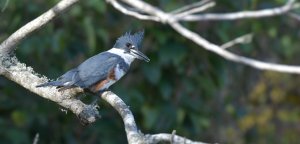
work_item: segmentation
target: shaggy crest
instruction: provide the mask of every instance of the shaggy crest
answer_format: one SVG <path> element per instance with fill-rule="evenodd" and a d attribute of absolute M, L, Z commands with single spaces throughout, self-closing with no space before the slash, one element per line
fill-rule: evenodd
<path fill-rule="evenodd" d="M 144 30 L 137 32 L 133 34 L 130 33 L 132 32 L 127 32 L 122 36 L 118 38 L 114 46 L 116 48 L 121 48 L 127 44 L 125 43 L 130 43 L 137 47 L 139 50 L 141 46 L 141 45 L 144 35 Z"/>

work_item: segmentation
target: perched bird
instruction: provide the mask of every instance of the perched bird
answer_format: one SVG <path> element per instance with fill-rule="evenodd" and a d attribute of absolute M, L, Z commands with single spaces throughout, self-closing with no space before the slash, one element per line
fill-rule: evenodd
<path fill-rule="evenodd" d="M 118 38 L 116 42 L 113 47 L 109 50 L 100 53 L 88 59 L 82 63 L 77 67 L 70 70 L 61 76 L 55 81 L 48 82 L 37 86 L 36 87 L 56 86 L 60 91 L 65 90 L 70 88 L 79 87 L 89 91 L 93 93 L 101 93 L 109 88 L 110 86 L 116 82 L 127 73 L 131 64 L 136 58 L 148 62 L 151 60 L 141 52 L 139 50 L 141 47 L 142 40 L 145 32 L 141 31 L 134 34 L 132 34 L 129 32 Z"/>

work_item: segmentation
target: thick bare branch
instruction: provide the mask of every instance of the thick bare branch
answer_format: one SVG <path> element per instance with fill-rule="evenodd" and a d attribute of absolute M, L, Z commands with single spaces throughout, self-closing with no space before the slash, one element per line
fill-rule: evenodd
<path fill-rule="evenodd" d="M 124 123 L 125 129 L 127 135 L 128 143 L 133 144 L 140 144 L 149 143 L 149 144 L 161 142 L 169 142 L 173 141 L 174 144 L 180 144 L 184 143 L 189 144 L 204 144 L 206 143 L 199 142 L 195 142 L 193 141 L 174 134 L 152 134 L 154 135 L 148 134 L 145 135 L 139 131 L 137 127 L 135 122 L 134 117 L 128 106 L 115 94 L 113 92 L 107 91 L 109 92 L 104 92 L 101 96 L 104 100 L 110 104 L 114 109 L 116 109 L 122 118 Z"/>
<path fill-rule="evenodd" d="M 0 67 L 0 75 L 1 75 L 5 76 L 9 74 L 6 69 L 5 69 L 2 67 Z"/>
<path fill-rule="evenodd" d="M 64 12 L 65 10 L 80 0 L 61 0 L 59 3 L 49 10 L 35 19 L 25 25 L 19 29 L 10 36 L 3 42 L 0 45 L 0 54 L 5 55 L 3 54 L 8 54 L 13 51 L 18 44 L 31 33 L 37 30 L 48 23 L 52 20 L 57 16 Z"/>
<path fill-rule="evenodd" d="M 22 86 L 28 90 L 46 99 L 50 100 L 71 111 L 79 117 L 82 121 L 82 122 L 87 124 L 95 122 L 99 115 L 98 110 L 93 106 L 87 105 L 76 99 L 74 96 L 82 91 L 81 89 L 77 89 L 67 90 L 63 92 L 58 92 L 56 88 L 36 88 L 36 84 L 37 85 L 45 82 L 49 80 L 45 77 L 41 77 L 33 71 L 32 67 L 27 67 L 25 64 L 21 63 L 14 57 L 0 57 L 0 68 L 5 72 L 1 74 L 10 80 L 13 81 Z"/>
<path fill-rule="evenodd" d="M 128 143 L 145 143 L 144 135 L 138 131 L 138 129 L 135 122 L 134 117 L 132 113 L 129 109 L 128 107 L 118 96 L 111 92 L 104 92 L 101 97 L 107 102 L 115 109 L 116 109 L 122 118 L 124 123 L 125 129 L 127 135 Z"/>
<path fill-rule="evenodd" d="M 30 91 L 42 97 L 50 100 L 55 102 L 61 106 L 71 111 L 75 114 L 81 119 L 83 123 L 94 123 L 99 116 L 98 110 L 93 106 L 87 105 L 76 99 L 73 97 L 78 93 L 83 91 L 79 89 L 68 90 L 63 92 L 59 92 L 54 88 L 36 88 L 35 85 L 48 81 L 46 77 L 39 78 L 41 77 L 33 71 L 32 68 L 28 67 L 24 64 L 19 62 L 16 57 L 11 57 L 8 55 L 15 47 L 19 43 L 30 34 L 43 26 L 48 23 L 57 16 L 63 12 L 68 8 L 80 0 L 62 0 L 56 5 L 52 8 L 40 16 L 25 25 L 15 32 L 0 45 L 0 74 L 13 81 L 17 83 Z"/>

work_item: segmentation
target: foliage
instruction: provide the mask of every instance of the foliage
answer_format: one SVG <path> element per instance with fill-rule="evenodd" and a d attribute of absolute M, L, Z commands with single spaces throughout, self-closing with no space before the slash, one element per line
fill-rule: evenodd
<path fill-rule="evenodd" d="M 210 142 L 231 143 L 299 143 L 299 122 L 300 118 L 299 99 L 300 92 L 297 87 L 299 83 L 299 76 L 270 72 L 260 71 L 238 64 L 229 62 L 218 56 L 206 51 L 182 37 L 170 28 L 158 23 L 138 20 L 122 14 L 101 0 L 88 0 L 74 6 L 64 14 L 31 36 L 18 46 L 17 55 L 20 60 L 33 67 L 35 71 L 48 77 L 54 79 L 91 56 L 108 49 L 112 46 L 117 37 L 129 30 L 135 31 L 145 28 L 145 38 L 142 51 L 151 58 L 151 63 L 135 62 L 129 73 L 111 89 L 122 97 L 132 110 L 141 129 L 147 133 L 171 133 L 174 128 L 179 134 L 192 139 Z M 36 133 L 40 133 L 40 143 L 124 143 L 126 139 L 122 122 L 118 114 L 104 102 L 100 102 L 102 119 L 92 125 L 84 127 L 73 114 L 62 112 L 58 106 L 27 91 L 21 87 L 1 77 L 0 82 L 0 143 L 31 143 Z M 268 19 L 212 22 L 196 22 L 187 26 L 193 29 L 212 42 L 222 44 L 230 40 L 247 33 L 253 33 L 255 38 L 251 44 L 232 47 L 230 51 L 267 61 L 291 64 L 298 64 L 299 46 L 299 37 L 298 22 L 283 16 Z M 0 42 L 16 30 L 54 5 L 58 0 L 41 1 L 37 0 L 10 0 L 6 8 L 0 14 Z M 285 2 L 281 0 L 273 1 L 242 0 L 238 2 L 234 0 L 217 1 L 214 12 L 225 12 L 256 9 L 277 6 Z M 192 0 L 175 2 L 168 0 L 150 1 L 163 9 L 169 11 L 192 2 Z M 83 99 L 90 103 L 93 96 L 87 95 Z M 4 1 L 0 1 L 0 7 L 4 5 Z"/>

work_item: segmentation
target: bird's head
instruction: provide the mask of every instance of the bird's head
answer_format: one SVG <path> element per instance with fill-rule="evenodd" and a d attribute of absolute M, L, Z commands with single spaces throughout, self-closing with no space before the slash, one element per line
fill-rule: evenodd
<path fill-rule="evenodd" d="M 141 44 L 144 36 L 144 31 L 140 31 L 133 34 L 132 34 L 129 32 L 126 33 L 122 36 L 118 38 L 114 46 L 114 48 L 120 49 L 121 50 L 126 54 L 132 55 L 134 57 L 138 59 L 144 60 L 144 61 L 148 62 L 151 60 L 139 50 L 141 48 Z"/>

